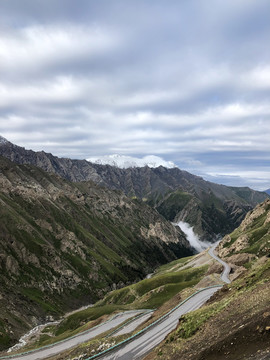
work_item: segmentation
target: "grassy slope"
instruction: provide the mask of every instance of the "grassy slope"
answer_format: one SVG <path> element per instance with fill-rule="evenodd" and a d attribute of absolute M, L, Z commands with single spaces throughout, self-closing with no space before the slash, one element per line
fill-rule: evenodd
<path fill-rule="evenodd" d="M 157 359 L 175 360 L 181 358 L 196 360 L 217 360 L 231 360 L 268 359 L 270 355 L 270 339 L 269 335 L 270 327 L 270 261 L 269 257 L 270 229 L 269 213 L 270 209 L 270 202 L 269 199 L 250 212 L 240 226 L 231 234 L 225 237 L 220 245 L 220 249 L 228 250 L 228 256 L 245 253 L 255 254 L 256 258 L 250 263 L 244 264 L 248 270 L 238 279 L 231 284 L 224 287 L 209 304 L 196 311 L 182 317 L 176 331 L 172 332 L 158 349 L 148 356 L 147 360 Z M 235 250 L 236 241 L 245 239 L 238 251 Z"/>
<path fill-rule="evenodd" d="M 173 192 L 166 197 L 166 201 L 165 198 L 157 207 L 158 212 L 164 216 L 164 217 L 172 222 L 175 218 L 180 209 L 183 209 L 188 203 L 192 198 L 192 195 L 186 192 L 180 191 L 182 190 L 178 190 L 174 192 Z"/>
<path fill-rule="evenodd" d="M 0 157 L 0 181 L 1 185 L 0 198 L 0 319 L 7 319 L 1 324 L 2 334 L 0 341 L 0 349 L 17 341 L 16 336 L 33 326 L 32 319 L 43 322 L 48 314 L 56 317 L 73 308 L 96 301 L 115 284 L 120 286 L 142 278 L 156 267 L 178 257 L 184 248 L 180 243 L 174 244 L 174 248 L 160 240 L 157 235 L 146 237 L 141 234 L 141 227 L 147 231 L 150 223 L 161 223 L 159 230 L 164 237 L 178 239 L 178 235 L 172 225 L 166 222 L 154 211 L 141 202 L 132 200 L 119 193 L 100 188 L 91 182 L 73 184 L 31 166 L 18 166 Z M 17 308 L 22 313 L 18 317 Z"/>
<path fill-rule="evenodd" d="M 190 287 L 198 283 L 207 270 L 207 265 L 199 268 L 181 270 L 177 272 L 168 272 L 165 274 L 157 275 L 149 279 L 146 279 L 128 287 L 115 291 L 107 295 L 100 303 L 101 305 L 106 304 L 129 304 L 135 308 L 156 308 L 160 306 L 186 287 Z"/>
<path fill-rule="evenodd" d="M 77 312 L 69 316 L 57 326 L 50 328 L 50 333 L 52 330 L 53 336 L 42 336 L 38 342 L 30 348 L 46 345 L 70 336 L 93 326 L 105 319 L 108 315 L 121 310 L 126 310 L 144 308 L 155 308 L 159 307 L 167 302 L 182 290 L 193 286 L 201 280 L 207 270 L 208 266 L 203 266 L 196 268 L 190 268 L 181 270 L 181 266 L 188 262 L 189 258 L 183 258 L 162 266 L 152 278 L 143 280 L 137 283 L 121 289 L 113 291 L 106 296 L 103 300 L 98 302 L 95 306 L 82 311 Z"/>
<path fill-rule="evenodd" d="M 233 253 L 250 253 L 255 255 L 260 256 L 266 255 L 270 253 L 270 223 L 269 219 L 270 207 L 270 201 L 268 200 L 261 204 L 256 207 L 247 217 L 247 222 L 238 228 L 228 236 L 226 243 L 225 240 L 221 245 L 225 248 L 232 248 L 232 246 L 240 237 L 244 237 L 249 240 L 247 245 L 237 252 L 233 249 Z M 227 255 L 231 255 L 231 253 Z"/>
<path fill-rule="evenodd" d="M 166 340 L 152 354 L 147 357 L 147 360 L 153 359 L 174 360 L 182 358 L 196 360 L 210 359 L 208 360 L 221 359 L 235 360 L 247 358 L 258 351 L 264 352 L 270 349 L 270 341 L 268 333 L 268 327 L 270 319 L 269 293 L 270 283 L 270 260 L 264 259 L 264 263 L 260 262 L 245 276 L 221 290 L 209 304 L 196 311 L 186 315 L 181 318 L 178 328 L 168 336 Z"/>
<path fill-rule="evenodd" d="M 236 230 L 231 236 L 234 240 L 230 243 L 231 247 L 243 232 L 244 227 L 244 235 L 250 235 L 254 242 L 249 243 L 243 252 L 249 251 L 253 252 L 254 247 L 249 249 L 257 243 L 258 257 L 249 264 L 245 273 L 231 284 L 225 286 L 204 306 L 196 311 L 181 317 L 178 328 L 168 336 L 160 346 L 147 356 L 146 360 L 176 360 L 181 359 L 204 360 L 249 360 L 253 359 L 258 360 L 269 359 L 270 349 L 270 307 L 269 303 L 270 293 L 270 259 L 264 255 L 269 243 L 265 231 L 261 231 L 261 227 L 268 226 L 268 218 L 269 207 L 264 205 L 266 210 L 265 214 L 257 216 L 248 224 Z M 178 269 L 186 260 L 182 259 L 160 268 L 158 273 L 161 277 L 174 269 Z M 73 354 L 79 354 L 87 351 L 85 346 Z M 166 307 L 174 298 L 160 307 Z M 65 359 L 61 355 L 57 359 Z M 117 296 L 111 297 L 117 301 Z M 101 339 L 98 344 L 105 342 Z"/>
<path fill-rule="evenodd" d="M 174 190 L 166 194 L 162 198 L 155 202 L 149 202 L 167 219 L 174 221 L 181 219 L 193 225 L 195 232 L 199 234 L 202 238 L 209 240 L 217 235 L 224 235 L 231 232 L 240 224 L 248 210 L 252 209 L 257 203 L 265 199 L 265 193 L 255 192 L 248 188 L 237 188 L 222 186 L 215 184 L 201 181 L 195 186 L 190 185 L 184 190 Z"/>
<path fill-rule="evenodd" d="M 242 218 L 230 218 L 229 214 L 224 206 L 224 201 L 219 198 L 212 192 L 202 190 L 199 194 L 192 194 L 178 190 L 166 196 L 164 200 L 159 203 L 157 210 L 167 219 L 171 221 L 176 221 L 180 218 L 193 225 L 196 232 L 202 237 L 208 240 L 216 236 L 213 234 L 224 234 L 229 232 L 237 226 L 243 217 L 243 213 L 241 209 Z M 241 204 L 241 199 L 238 200 Z"/>

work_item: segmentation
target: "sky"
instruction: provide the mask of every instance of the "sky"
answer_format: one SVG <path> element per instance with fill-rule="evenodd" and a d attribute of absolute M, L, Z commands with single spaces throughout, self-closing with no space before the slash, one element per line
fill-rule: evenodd
<path fill-rule="evenodd" d="M 11 142 L 29 149 L 46 151 L 58 156 L 79 159 L 115 154 L 138 157 L 153 155 L 174 163 L 182 169 L 201 176 L 210 181 L 235 186 L 249 186 L 260 191 L 270 187 L 270 0 L 264 0 L 36 0 L 0 0 L 0 134 Z"/>

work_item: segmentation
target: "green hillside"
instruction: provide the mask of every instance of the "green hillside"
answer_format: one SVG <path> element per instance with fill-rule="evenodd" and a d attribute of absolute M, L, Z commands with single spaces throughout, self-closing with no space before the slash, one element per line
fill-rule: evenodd
<path fill-rule="evenodd" d="M 246 217 L 239 227 L 233 232 L 225 237 L 220 245 L 220 253 L 224 256 L 229 256 L 233 254 L 237 254 L 246 253 L 253 254 L 257 256 L 270 255 L 270 200 L 267 200 L 263 203 L 258 205 L 255 209 L 248 213 Z"/>
<path fill-rule="evenodd" d="M 175 360 L 185 358 L 195 360 L 214 360 L 218 359 L 225 360 L 256 360 L 269 359 L 270 347 L 269 327 L 270 321 L 270 309 L 269 305 L 270 289 L 270 200 L 265 200 L 264 202 L 256 206 L 254 210 L 250 211 L 237 229 L 230 234 L 224 237 L 218 247 L 219 255 L 232 266 L 231 275 L 232 283 L 224 286 L 205 306 L 180 318 L 178 328 L 166 337 L 164 342 L 145 358 L 148 360 L 154 360 L 158 359 Z"/>
<path fill-rule="evenodd" d="M 102 188 L 91 182 L 71 183 L 59 177 L 49 174 L 38 168 L 28 165 L 20 166 L 0 157 L 0 279 L 1 283 L 0 296 L 0 319 L 6 319 L 2 326 L 6 335 L 1 341 L 3 347 L 16 341 L 18 335 L 36 323 L 44 321 L 49 317 L 57 318 L 66 311 L 98 300 L 107 292 L 143 278 L 159 265 L 191 253 L 189 246 L 181 232 L 141 201 L 129 199 L 121 193 Z"/>

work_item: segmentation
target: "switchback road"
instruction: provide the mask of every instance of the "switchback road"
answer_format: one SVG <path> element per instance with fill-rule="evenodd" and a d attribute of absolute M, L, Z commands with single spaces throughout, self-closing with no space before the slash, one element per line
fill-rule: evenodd
<path fill-rule="evenodd" d="M 163 340 L 170 332 L 176 328 L 180 317 L 185 314 L 199 308 L 217 291 L 223 286 L 220 286 L 204 289 L 197 293 L 172 312 L 162 321 L 149 328 L 148 329 L 121 346 L 117 347 L 116 349 L 104 354 L 105 355 L 98 356 L 98 359 L 107 360 L 129 360 L 142 359 Z M 209 253 L 212 257 L 223 265 L 224 269 L 220 279 L 226 283 L 231 283 L 228 277 L 230 270 L 230 266 L 213 253 L 218 244 L 218 242 L 209 248 Z"/>
<path fill-rule="evenodd" d="M 109 360 L 116 359 L 122 360 L 126 360 L 141 359 L 162 341 L 171 331 L 175 329 L 178 323 L 181 316 L 187 313 L 197 309 L 203 305 L 216 291 L 222 287 L 222 286 L 219 287 L 211 288 L 203 290 L 195 295 L 173 312 L 169 315 L 162 321 L 153 326 L 146 331 L 142 333 L 142 335 L 136 337 L 131 341 L 113 351 L 107 353 L 102 356 L 98 357 L 98 359 Z"/>
<path fill-rule="evenodd" d="M 213 258 L 223 265 L 224 269 L 221 275 L 221 280 L 226 283 L 230 283 L 231 282 L 229 278 L 229 274 L 231 270 L 231 267 L 225 262 L 218 257 L 214 252 L 219 243 L 219 242 L 210 247 L 210 248 L 208 252 Z"/>
<path fill-rule="evenodd" d="M 77 335 L 47 347 L 44 347 L 38 350 L 22 354 L 17 355 L 2 357 L 0 359 L 25 360 L 32 360 L 45 359 L 50 356 L 52 356 L 82 343 L 88 341 L 93 338 L 118 326 L 127 320 L 143 312 L 150 312 L 147 310 L 134 310 L 128 311 L 117 314 L 107 321 L 95 327 Z"/>
<path fill-rule="evenodd" d="M 199 308 L 217 291 L 223 286 L 221 285 L 200 290 L 184 301 L 162 318 L 143 330 L 137 335 L 130 338 L 120 346 L 118 346 L 114 349 L 102 354 L 88 358 L 88 360 L 96 358 L 106 360 L 129 360 L 141 359 L 161 342 L 170 332 L 176 328 L 180 317 L 185 314 Z M 9 358 L 15 360 L 36 360 L 45 358 L 59 353 L 89 340 L 100 334 L 105 332 L 121 324 L 133 316 L 138 315 L 140 311 L 128 311 L 117 315 L 108 321 L 90 330 L 63 341 L 36 351 L 18 355 L 0 358 L 0 359 Z M 220 278 L 226 283 L 230 282 L 228 275 L 230 271 L 230 267 L 214 253 L 217 244 L 214 244 L 209 250 L 210 255 L 224 266 L 224 270 Z"/>

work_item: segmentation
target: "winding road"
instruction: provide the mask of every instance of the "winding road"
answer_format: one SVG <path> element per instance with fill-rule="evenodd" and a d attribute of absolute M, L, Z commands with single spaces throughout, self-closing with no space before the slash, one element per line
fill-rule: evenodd
<path fill-rule="evenodd" d="M 225 262 L 216 255 L 215 254 L 214 252 L 219 243 L 219 241 L 212 246 L 210 248 L 208 252 L 210 256 L 211 256 L 216 260 L 223 265 L 224 269 L 221 275 L 221 280 L 227 284 L 231 282 L 229 278 L 230 270 L 231 272 L 231 267 Z"/>
<path fill-rule="evenodd" d="M 129 360 L 142 359 L 163 340 L 170 332 L 176 328 L 180 317 L 185 314 L 199 308 L 217 291 L 222 287 L 222 285 L 214 287 L 203 289 L 190 298 L 180 306 L 173 311 L 162 321 L 151 327 L 137 336 L 131 339 L 124 344 L 109 352 L 99 356 L 98 359 L 109 360 Z M 221 278 L 225 283 L 230 283 L 229 275 L 230 269 L 229 265 L 219 258 L 214 252 L 219 243 L 215 243 L 208 251 L 209 255 L 222 264 L 224 268 Z M 93 359 L 97 357 L 92 357 L 87 360 Z"/>
<path fill-rule="evenodd" d="M 223 285 L 201 289 L 180 304 L 160 319 L 153 324 L 144 329 L 134 336 L 125 341 L 122 345 L 118 346 L 113 350 L 107 351 L 103 354 L 86 359 L 88 360 L 96 358 L 100 359 L 113 360 L 117 359 L 126 360 L 141 359 L 162 341 L 170 332 L 176 328 L 180 317 L 185 314 L 201 307 L 214 293 L 220 289 Z M 44 359 L 64 351 L 89 340 L 100 334 L 108 331 L 121 324 L 130 318 L 145 312 L 145 310 L 139 311 L 129 311 L 118 314 L 106 322 L 85 332 L 50 346 L 28 353 L 10 356 L 2 357 L 0 359 L 27 360 L 33 360 Z M 209 249 L 209 255 L 222 264 L 224 268 L 221 278 L 223 282 L 227 283 L 231 282 L 228 277 L 231 268 L 214 253 L 217 243 Z"/>
<path fill-rule="evenodd" d="M 112 317 L 107 321 L 97 326 L 72 337 L 62 341 L 49 346 L 41 348 L 38 350 L 31 351 L 27 353 L 23 353 L 18 355 L 12 355 L 0 357 L 0 359 L 25 360 L 32 360 L 45 359 L 50 356 L 57 354 L 80 344 L 89 340 L 118 326 L 119 326 L 129 319 L 143 313 L 149 313 L 149 310 L 132 310 L 120 313 Z"/>
<path fill-rule="evenodd" d="M 165 338 L 170 332 L 176 328 L 180 317 L 185 314 L 192 311 L 197 309 L 203 305 L 214 293 L 222 287 L 223 286 L 212 288 L 206 289 L 201 291 L 191 298 L 168 316 L 162 321 L 153 326 L 146 331 L 142 333 L 142 335 L 136 337 L 131 341 L 113 351 L 98 357 L 98 359 L 104 359 L 108 360 L 117 359 L 126 360 L 141 359 L 145 356 Z"/>

